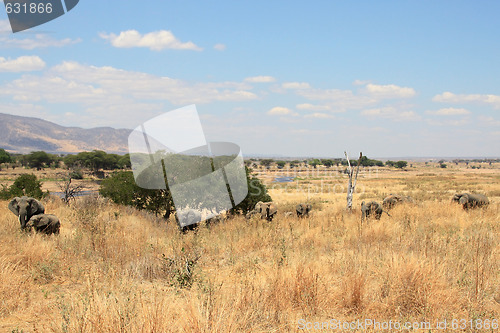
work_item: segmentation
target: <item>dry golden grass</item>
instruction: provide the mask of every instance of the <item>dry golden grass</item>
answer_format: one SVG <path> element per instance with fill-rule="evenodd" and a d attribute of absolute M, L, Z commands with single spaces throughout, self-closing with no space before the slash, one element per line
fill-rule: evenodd
<path fill-rule="evenodd" d="M 500 305 L 500 174 L 497 168 L 473 173 L 465 169 L 440 170 L 422 167 L 407 172 L 386 170 L 374 175 L 362 174 L 358 180 L 359 192 L 354 195 L 354 213 L 345 212 L 345 194 L 326 190 L 321 194 L 305 185 L 336 184 L 346 186 L 345 178 L 305 177 L 303 182 L 269 190 L 280 209 L 278 217 L 270 223 L 258 220 L 247 221 L 239 217 L 208 229 L 203 227 L 196 233 L 180 234 L 172 221 L 166 223 L 147 214 L 88 197 L 66 206 L 56 198 L 45 201 L 46 212 L 58 215 L 62 224 L 60 236 L 46 236 L 20 233 L 18 220 L 7 208 L 7 202 L 0 202 L 0 216 L 4 222 L 0 234 L 0 332 L 272 332 L 297 331 L 299 318 L 311 322 L 324 322 L 333 319 L 348 321 L 371 318 L 380 321 L 428 321 L 460 319 L 499 319 Z M 390 218 L 385 213 L 380 221 L 373 220 L 361 225 L 359 203 L 363 200 L 380 200 L 390 192 L 412 195 L 419 203 L 392 209 Z M 452 193 L 464 190 L 486 193 L 492 202 L 488 208 L 467 212 L 449 202 Z M 308 219 L 284 218 L 284 212 L 309 199 L 315 209 Z"/>

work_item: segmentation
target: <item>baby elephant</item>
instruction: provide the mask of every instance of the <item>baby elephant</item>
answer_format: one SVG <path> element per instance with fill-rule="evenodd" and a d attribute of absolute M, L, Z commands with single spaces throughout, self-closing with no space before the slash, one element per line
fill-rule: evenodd
<path fill-rule="evenodd" d="M 390 216 L 390 214 L 386 212 L 378 202 L 374 201 L 369 202 L 365 204 L 364 200 L 361 204 L 362 218 L 363 221 L 366 218 L 368 218 L 373 215 L 378 221 L 381 217 L 382 213 L 384 212 Z"/>
<path fill-rule="evenodd" d="M 60 228 L 60 222 L 57 216 L 50 214 L 39 214 L 31 217 L 26 226 L 29 231 L 33 227 L 37 233 L 38 232 L 44 233 L 48 235 L 53 234 L 59 234 Z"/>
<path fill-rule="evenodd" d="M 397 205 L 401 203 L 415 203 L 415 201 L 410 196 L 406 196 L 395 194 L 391 194 L 385 198 L 384 199 L 382 204 L 385 209 L 390 209 Z"/>
<path fill-rule="evenodd" d="M 310 210 L 311 212 L 312 206 L 309 204 L 305 204 L 301 203 L 296 206 L 296 212 L 298 217 L 308 217 L 309 215 Z"/>
<path fill-rule="evenodd" d="M 486 196 L 482 194 L 477 194 L 463 193 L 461 194 L 456 194 L 452 197 L 452 201 L 460 203 L 463 207 L 464 210 L 467 210 L 471 208 L 486 206 L 489 204 L 489 200 Z"/>

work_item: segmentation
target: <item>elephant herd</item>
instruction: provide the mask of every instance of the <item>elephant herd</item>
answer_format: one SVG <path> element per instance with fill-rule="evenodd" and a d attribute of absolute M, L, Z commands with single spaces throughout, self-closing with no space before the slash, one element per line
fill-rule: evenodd
<path fill-rule="evenodd" d="M 47 234 L 59 234 L 60 228 L 60 222 L 56 215 L 50 214 L 45 214 L 45 208 L 41 202 L 33 198 L 25 196 L 20 197 L 15 197 L 9 202 L 8 207 L 19 219 L 22 230 L 31 230 L 33 227 L 36 232 Z"/>
<path fill-rule="evenodd" d="M 255 208 L 246 214 L 246 218 L 249 219 L 253 217 L 253 216 L 257 216 L 263 219 L 270 221 L 276 216 L 278 210 L 276 204 L 273 202 L 265 202 L 259 201 L 255 206 Z M 312 210 L 312 205 L 308 204 L 301 203 L 296 206 L 296 214 L 298 218 L 308 217 L 311 210 Z M 284 216 L 288 217 L 293 215 L 293 212 L 286 212 Z"/>
<path fill-rule="evenodd" d="M 375 201 L 365 203 L 364 200 L 361 204 L 362 220 L 372 216 L 379 220 L 384 212 L 390 216 L 389 212 L 387 211 L 399 204 L 406 203 L 415 204 L 415 200 L 409 196 L 405 196 L 395 194 L 391 194 L 385 198 L 381 204 Z M 460 194 L 455 194 L 452 198 L 452 202 L 456 202 L 461 204 L 464 210 L 482 207 L 489 205 L 489 200 L 484 194 L 478 194 L 462 193 Z"/>
<path fill-rule="evenodd" d="M 50 214 L 45 214 L 45 208 L 41 202 L 31 197 L 23 196 L 14 198 L 9 202 L 8 207 L 19 219 L 22 230 L 31 230 L 32 228 L 37 232 L 48 234 L 58 234 L 60 230 L 60 222 L 57 216 Z M 379 220 L 384 212 L 390 217 L 388 211 L 398 205 L 406 203 L 414 204 L 415 202 L 411 197 L 394 194 L 385 197 L 382 204 L 375 201 L 371 201 L 367 203 L 363 201 L 361 204 L 362 220 L 373 217 Z M 452 201 L 461 204 L 464 210 L 486 206 L 490 203 L 486 196 L 481 194 L 462 193 L 453 195 Z M 248 220 L 254 216 L 271 222 L 277 214 L 278 210 L 277 205 L 273 202 L 265 202 L 259 201 L 252 210 L 245 215 Z M 296 215 L 300 218 L 308 217 L 312 209 L 310 204 L 301 203 L 296 206 Z M 221 221 L 221 217 L 217 216 L 207 220 L 207 225 L 213 224 Z M 201 215 L 199 216 L 191 216 L 194 222 L 187 227 L 195 227 L 197 221 L 201 221 Z M 286 212 L 285 217 L 293 216 L 294 212 Z M 186 214 L 190 214 L 189 210 Z"/>

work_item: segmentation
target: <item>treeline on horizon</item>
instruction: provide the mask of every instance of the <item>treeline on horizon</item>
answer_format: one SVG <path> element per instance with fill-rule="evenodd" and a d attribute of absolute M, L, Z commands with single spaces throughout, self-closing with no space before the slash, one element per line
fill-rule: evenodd
<path fill-rule="evenodd" d="M 123 155 L 108 153 L 101 150 L 85 151 L 74 154 L 53 154 L 42 151 L 35 151 L 25 154 L 10 153 L 0 147 L 0 171 L 2 164 L 14 168 L 18 167 L 33 168 L 40 170 L 46 168 L 64 168 L 71 169 L 86 168 L 93 172 L 97 172 L 100 170 L 112 170 L 131 169 L 130 155 L 128 153 Z M 284 168 L 288 163 L 289 168 L 294 168 L 305 165 L 309 165 L 315 168 L 320 165 L 322 165 L 328 168 L 334 166 L 348 166 L 347 160 L 343 158 L 324 159 L 312 158 L 300 160 L 284 160 L 268 158 L 251 158 L 244 161 L 246 166 L 255 168 L 260 165 L 268 168 L 272 165 L 276 165 L 280 169 Z M 399 168 L 407 168 L 408 162 L 403 160 L 397 161 L 388 160 L 385 163 L 379 160 L 371 159 L 366 156 L 362 156 L 361 163 L 362 167 L 385 166 Z M 482 159 L 455 159 L 448 161 L 455 164 L 462 163 L 489 163 L 500 162 L 500 159 L 494 159 L 484 158 Z M 352 166 L 357 166 L 358 160 L 354 159 L 349 161 Z M 445 166 L 444 159 L 438 162 L 442 167 Z"/>
<path fill-rule="evenodd" d="M 3 149 L 0 149 L 0 165 L 4 163 L 13 168 L 18 167 L 36 168 L 38 170 L 46 168 L 57 168 L 64 167 L 68 169 L 83 168 L 87 168 L 93 172 L 101 170 L 107 170 L 130 169 L 131 165 L 129 154 L 121 155 L 109 153 L 99 150 L 94 150 L 90 152 L 82 152 L 75 154 L 51 154 L 44 151 L 34 151 L 28 154 L 13 154 L 9 153 Z"/>

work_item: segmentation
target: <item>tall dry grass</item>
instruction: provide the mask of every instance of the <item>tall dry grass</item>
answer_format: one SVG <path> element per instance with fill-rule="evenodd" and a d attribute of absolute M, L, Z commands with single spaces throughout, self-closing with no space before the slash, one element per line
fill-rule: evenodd
<path fill-rule="evenodd" d="M 0 216 L 4 222 L 0 234 L 0 332 L 271 332 L 296 331 L 299 318 L 311 322 L 323 322 L 333 319 L 347 321 L 370 318 L 375 320 L 426 321 L 461 319 L 499 319 L 500 305 L 500 212 L 499 207 L 500 189 L 498 173 L 471 177 L 455 170 L 452 175 L 440 170 L 436 176 L 399 173 L 358 180 L 366 190 L 355 195 L 355 209 L 353 213 L 344 212 L 345 193 L 310 193 L 306 191 L 275 188 L 270 192 L 280 208 L 279 216 L 271 223 L 259 220 L 248 221 L 238 217 L 208 229 L 201 228 L 195 233 L 180 234 L 172 221 L 167 223 L 152 216 L 99 199 L 85 198 L 66 206 L 55 198 L 45 201 L 46 212 L 58 215 L 63 223 L 59 237 L 20 233 L 17 219 L 7 208 L 7 202 L 0 202 Z M 361 200 L 380 200 L 389 192 L 401 192 L 416 197 L 418 204 L 397 207 L 379 221 L 373 220 L 362 224 L 358 205 Z M 470 182 L 469 189 L 489 194 L 492 202 L 489 208 L 467 212 L 449 202 L 450 194 L 464 187 L 463 181 Z M 308 219 L 284 218 L 283 211 L 292 210 L 296 203 L 308 200 L 316 208 Z"/>

